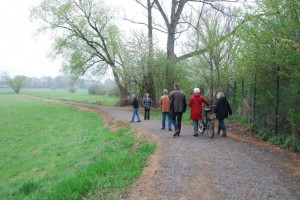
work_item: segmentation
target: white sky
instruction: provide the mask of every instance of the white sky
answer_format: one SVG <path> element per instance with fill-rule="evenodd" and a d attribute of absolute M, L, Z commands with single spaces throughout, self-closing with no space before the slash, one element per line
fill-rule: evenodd
<path fill-rule="evenodd" d="M 30 8 L 33 6 L 38 5 L 41 0 L 4 0 L 6 1 L 1 1 L 0 12 L 0 73 L 7 72 L 10 76 L 23 75 L 30 77 L 37 76 L 35 77 L 50 76 L 54 77 L 60 74 L 59 70 L 61 64 L 61 60 L 50 60 L 48 56 L 51 50 L 52 41 L 48 35 L 44 34 L 36 36 L 35 34 L 38 28 L 38 25 L 31 22 L 29 18 L 30 14 Z M 121 4 L 131 10 L 135 14 L 134 7 L 139 8 L 133 0 L 104 0 L 113 5 Z"/>
<path fill-rule="evenodd" d="M 30 11 L 29 12 L 30 7 L 38 4 L 39 0 L 10 0 L 8 1 L 2 1 L 0 8 L 0 72 L 8 72 L 10 76 L 20 75 L 33 76 L 55 76 L 59 74 L 59 67 L 60 63 L 58 61 L 54 62 L 50 61 L 47 57 L 48 53 L 50 52 L 51 42 L 46 36 L 35 38 L 34 34 L 37 29 L 36 25 L 32 24 L 29 19 Z"/>

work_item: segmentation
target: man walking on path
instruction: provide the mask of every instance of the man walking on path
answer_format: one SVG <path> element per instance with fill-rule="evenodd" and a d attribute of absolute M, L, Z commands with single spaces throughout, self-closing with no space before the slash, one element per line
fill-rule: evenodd
<path fill-rule="evenodd" d="M 133 96 L 133 103 L 132 101 L 133 109 L 132 118 L 130 122 L 131 123 L 133 123 L 136 115 L 138 119 L 138 122 L 141 122 L 139 114 L 139 102 L 135 94 L 131 95 Z"/>
<path fill-rule="evenodd" d="M 145 113 L 144 114 L 144 120 L 150 119 L 150 110 L 152 103 L 152 99 L 149 97 L 149 93 L 146 93 L 146 96 L 143 100 L 143 105 Z"/>
<path fill-rule="evenodd" d="M 176 137 L 180 135 L 181 127 L 182 115 L 186 110 L 187 105 L 186 100 L 186 98 L 184 92 L 180 90 L 180 86 L 179 83 L 175 83 L 174 86 L 174 92 L 173 90 L 170 94 L 170 111 L 172 114 L 172 122 L 174 126 L 175 130 L 175 132 L 173 136 Z"/>
<path fill-rule="evenodd" d="M 170 131 L 172 130 L 171 127 L 172 122 L 171 115 L 169 108 L 169 102 L 170 104 L 169 99 L 168 91 L 169 90 L 165 89 L 163 91 L 163 96 L 160 97 L 160 103 L 162 114 L 162 128 L 160 129 L 165 130 L 165 122 L 167 116 L 168 119 L 168 130 Z"/>

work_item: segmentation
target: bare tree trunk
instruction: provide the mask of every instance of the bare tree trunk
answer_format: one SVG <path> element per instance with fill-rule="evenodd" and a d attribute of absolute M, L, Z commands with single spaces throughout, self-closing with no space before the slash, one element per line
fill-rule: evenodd
<path fill-rule="evenodd" d="M 153 44 L 153 28 L 152 19 L 153 21 L 152 15 L 152 11 L 153 3 L 150 1 L 152 0 L 147 0 L 148 21 L 148 40 L 149 46 L 148 59 L 148 75 L 147 79 L 148 87 L 148 91 L 147 91 L 152 99 L 153 99 L 153 104 L 155 107 L 156 101 L 156 96 L 154 80 L 153 73 L 154 69 L 153 68 L 153 51 L 154 53 Z"/>
<path fill-rule="evenodd" d="M 155 3 L 158 9 L 164 20 L 165 24 L 167 28 L 167 36 L 168 34 L 167 41 L 167 57 L 171 64 L 167 64 L 166 67 L 165 74 L 166 72 L 166 83 L 167 87 L 171 89 L 172 86 L 175 80 L 174 74 L 172 67 L 172 65 L 176 63 L 175 56 L 175 42 L 176 28 L 179 22 L 180 17 L 183 10 L 184 6 L 187 2 L 186 0 L 172 0 L 171 15 L 171 19 L 169 20 L 159 1 L 158 0 L 154 0 Z"/>
<path fill-rule="evenodd" d="M 115 80 L 115 81 L 120 92 L 120 104 L 121 106 L 125 106 L 128 105 L 129 102 L 127 102 L 129 93 L 128 92 L 128 85 L 125 81 L 122 85 L 122 82 L 119 77 L 119 75 L 117 71 L 118 69 L 114 66 L 112 66 L 112 70 Z"/>

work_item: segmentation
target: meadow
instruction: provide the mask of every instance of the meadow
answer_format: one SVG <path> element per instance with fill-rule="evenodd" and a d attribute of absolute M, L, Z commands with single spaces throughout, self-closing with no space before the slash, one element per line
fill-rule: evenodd
<path fill-rule="evenodd" d="M 112 132 L 104 127 L 101 119 L 98 114 L 71 106 L 67 106 L 30 100 L 19 95 L 0 94 L 0 178 L 0 199 L 119 199 L 124 191 L 141 173 L 142 169 L 146 164 L 146 160 L 149 154 L 155 150 L 155 143 L 141 140 L 136 138 L 128 127 Z"/>
<path fill-rule="evenodd" d="M 65 89 L 51 89 L 23 88 L 20 93 L 22 94 L 52 99 L 56 99 L 63 100 L 79 102 L 96 104 L 100 105 L 111 106 L 115 106 L 119 100 L 119 97 L 113 96 L 102 95 L 100 96 L 94 95 L 90 95 L 87 90 L 88 89 L 79 89 L 74 93 L 72 93 Z M 13 93 L 12 89 L 6 88 L 0 88 L 0 94 L 6 94 Z"/>

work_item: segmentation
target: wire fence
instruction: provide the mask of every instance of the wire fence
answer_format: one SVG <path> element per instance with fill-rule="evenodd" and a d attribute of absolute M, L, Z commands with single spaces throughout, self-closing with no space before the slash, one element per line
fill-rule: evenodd
<path fill-rule="evenodd" d="M 275 84 L 261 84 L 262 81 L 254 77 L 254 81 L 246 81 L 243 79 L 237 80 L 228 85 L 226 93 L 228 99 L 231 103 L 232 107 L 236 114 L 240 115 L 246 122 L 254 125 L 254 127 L 267 129 L 271 133 L 275 135 L 282 134 L 288 134 L 300 137 L 300 92 L 298 87 L 297 89 L 297 84 L 289 83 L 282 81 L 278 78 L 275 80 Z"/>

